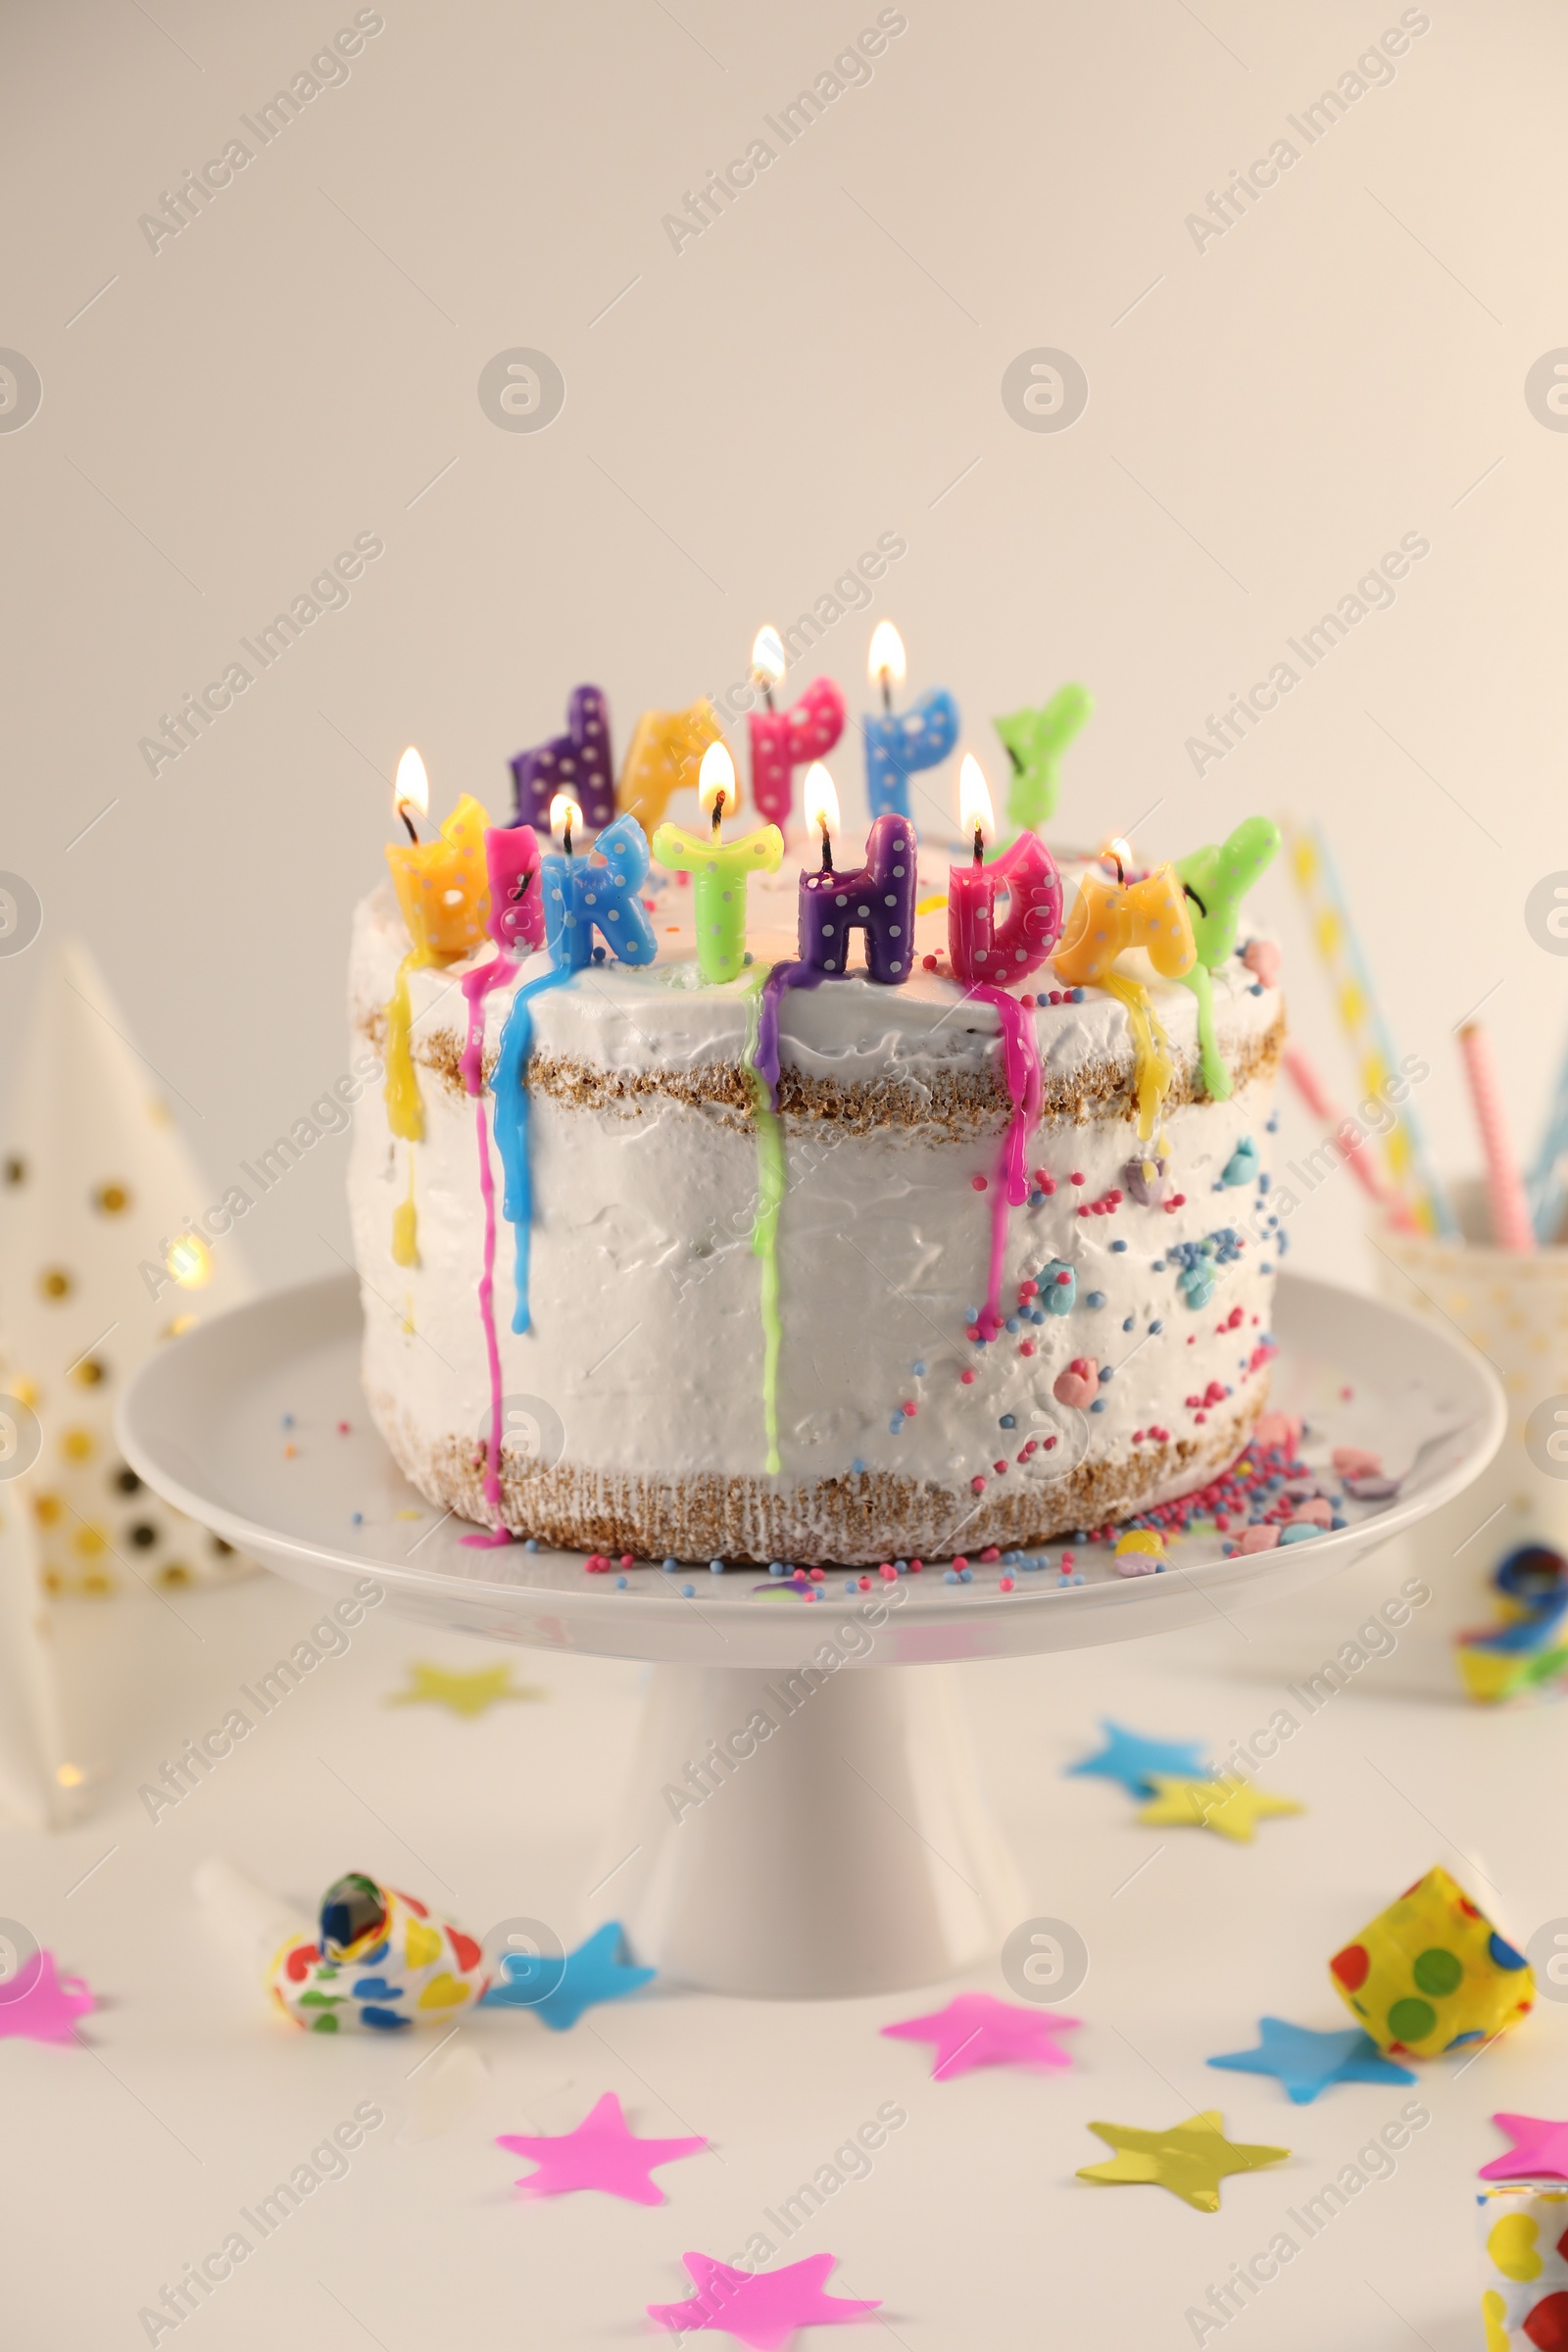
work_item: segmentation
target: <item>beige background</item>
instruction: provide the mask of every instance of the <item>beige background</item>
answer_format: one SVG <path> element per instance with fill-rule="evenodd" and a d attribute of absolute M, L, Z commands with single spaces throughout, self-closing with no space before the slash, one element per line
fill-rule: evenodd
<path fill-rule="evenodd" d="M 1558 785 L 1565 440 L 1527 411 L 1526 369 L 1568 335 L 1561 286 L 1563 19 L 1530 0 L 1429 10 L 1430 31 L 1225 235 L 1197 250 L 1185 217 L 1257 155 L 1400 14 L 1394 6 L 1218 1 L 906 11 L 907 30 L 706 233 L 675 254 L 661 220 L 875 19 L 874 7 L 645 0 L 561 10 L 385 4 L 383 32 L 177 237 L 153 254 L 137 221 L 353 18 L 327 0 L 246 11 L 178 0 L 11 9 L 0 76 L 7 295 L 0 334 L 41 372 L 42 410 L 0 443 L 8 688 L 3 863 L 35 883 L 49 924 L 86 930 L 212 1180 L 214 1196 L 343 1067 L 342 974 L 350 903 L 377 874 L 397 752 L 420 744 L 442 808 L 464 787 L 506 804 L 505 756 L 554 729 L 572 681 L 605 684 L 621 745 L 637 712 L 739 678 L 759 621 L 788 622 L 885 529 L 908 539 L 883 606 L 845 618 L 822 653 L 860 709 L 869 623 L 885 608 L 908 640 L 912 688 L 944 681 L 999 782 L 991 715 L 1083 676 L 1101 709 L 1071 761 L 1058 836 L 1142 824 L 1148 852 L 1180 854 L 1257 807 L 1325 816 L 1402 1045 L 1434 1064 L 1418 1105 L 1450 1164 L 1474 1156 L 1450 1028 L 1482 997 L 1528 1142 L 1558 1054 L 1568 972 L 1526 935 L 1529 886 L 1567 859 Z M 1197 778 L 1184 741 L 1410 530 L 1433 552 L 1240 749 Z M 150 777 L 136 744 L 364 530 L 386 554 L 177 763 Z M 312 1274 L 343 1239 L 341 1139 L 318 1152 L 247 1220 L 246 1247 L 268 1279 Z M 1088 412 L 1065 433 L 1021 431 L 1000 397 L 1007 363 L 1042 344 L 1073 353 L 1090 377 Z M 564 372 L 565 408 L 545 432 L 501 432 L 479 409 L 479 370 L 510 346 L 542 348 Z M 1259 895 L 1286 937 L 1295 1016 L 1342 1092 L 1349 1076 L 1286 880 Z M 1299 1263 L 1359 1273 L 1359 1205 L 1341 1177 L 1295 1219 Z M 14 1053 L 42 957 L 0 960 L 0 1054 Z"/>

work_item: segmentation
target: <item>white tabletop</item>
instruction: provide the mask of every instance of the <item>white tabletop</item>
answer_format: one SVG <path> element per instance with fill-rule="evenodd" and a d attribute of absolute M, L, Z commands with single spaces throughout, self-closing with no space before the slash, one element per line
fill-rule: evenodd
<path fill-rule="evenodd" d="M 74 2352 L 148 2340 L 136 2317 L 368 2098 L 387 2122 L 200 2307 L 200 2340 L 213 2348 L 454 2345 L 616 2346 L 655 2339 L 643 2307 L 684 2295 L 683 2250 L 732 2257 L 784 2200 L 888 2101 L 908 2121 L 780 2252 L 840 2255 L 831 2291 L 881 2298 L 888 2332 L 913 2352 L 1061 2343 L 1152 2352 L 1197 2340 L 1187 2310 L 1284 2230 L 1302 2249 L 1224 2333 L 1277 2352 L 1374 2352 L 1405 2341 L 1455 2352 L 1478 2337 L 1471 2201 L 1476 2169 L 1504 2145 L 1486 2119 L 1495 2107 L 1557 2114 L 1568 2104 L 1568 2013 L 1550 2002 L 1480 2060 L 1423 2067 L 1415 2090 L 1348 2085 L 1296 2108 L 1273 2080 L 1208 2069 L 1208 2056 L 1250 2047 L 1261 2012 L 1325 2029 L 1348 2025 L 1326 1958 L 1412 1878 L 1442 1858 L 1520 1941 L 1568 1904 L 1553 1877 L 1553 1796 L 1562 1780 L 1560 1712 L 1472 1712 L 1454 1698 L 1444 1625 L 1474 1607 L 1440 1597 L 1314 1717 L 1298 1687 L 1416 1567 L 1394 1545 L 1275 1612 L 1148 1642 L 947 1671 L 964 1676 L 990 1784 L 1037 1910 L 1074 1923 L 1092 1952 L 1070 2074 L 994 2069 L 933 2084 L 930 2054 L 876 2031 L 950 1996 L 758 2006 L 656 1985 L 555 2035 L 529 2016 L 487 2012 L 412 2081 L 439 2037 L 306 2039 L 272 2015 L 196 1912 L 190 1873 L 217 1850 L 306 1904 L 342 1869 L 365 1868 L 448 1908 L 476 1934 L 513 1913 L 548 1920 L 570 1943 L 611 1913 L 612 1889 L 591 1900 L 598 1837 L 630 1745 L 640 1668 L 491 1647 L 373 1616 L 184 1800 L 152 1823 L 136 1789 L 310 1628 L 312 1597 L 269 1577 L 164 1607 L 77 1607 L 60 1626 L 78 1754 L 106 1763 L 90 1820 L 58 1838 L 0 1831 L 0 1903 L 100 1992 L 81 2049 L 0 2041 L 7 2340 Z M 1097 1716 L 1224 1750 L 1287 1706 L 1302 1725 L 1265 1782 L 1310 1809 L 1261 1826 L 1250 1848 L 1200 1831 L 1148 1829 L 1116 1785 L 1060 1774 L 1094 1744 Z M 591 2193 L 524 2204 L 494 2133 L 569 2131 L 608 2088 L 644 2134 L 707 2133 L 714 2150 L 662 2172 L 668 2204 L 644 2210 Z M 1232 2137 L 1292 2147 L 1290 2164 L 1227 2180 L 1213 2218 L 1155 2188 L 1090 2186 L 1072 2176 L 1106 2155 L 1090 2118 L 1153 2129 L 1217 2106 Z M 503 1657 L 546 1697 L 465 1721 L 440 1708 L 387 1706 L 415 1656 L 467 1669 Z M 1312 2241 L 1291 2218 L 1412 2097 L 1431 2111 L 1388 2179 L 1371 2181 Z M 446 2129 L 431 2083 L 462 2044 L 484 2059 L 451 2077 Z M 967 1980 L 1011 1998 L 995 1966 Z"/>

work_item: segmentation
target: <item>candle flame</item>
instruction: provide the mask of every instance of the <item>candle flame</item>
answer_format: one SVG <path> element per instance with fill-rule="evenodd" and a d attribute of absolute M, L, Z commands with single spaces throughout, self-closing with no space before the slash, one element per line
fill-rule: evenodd
<path fill-rule="evenodd" d="M 877 623 L 871 638 L 867 661 L 868 675 L 871 683 L 876 684 L 884 679 L 894 686 L 903 685 L 907 671 L 904 644 L 896 627 L 888 620 Z"/>
<path fill-rule="evenodd" d="M 959 780 L 959 815 L 960 829 L 966 841 L 977 832 L 987 844 L 995 837 L 996 823 L 989 786 L 978 761 L 972 754 L 966 754 L 961 762 Z"/>
<path fill-rule="evenodd" d="M 699 771 L 698 790 L 699 803 L 705 815 L 711 817 L 721 794 L 723 798 L 721 813 L 733 812 L 736 804 L 735 769 L 731 755 L 722 741 L 714 741 L 705 752 Z"/>
<path fill-rule="evenodd" d="M 1134 859 L 1131 847 L 1125 837 L 1108 837 L 1102 844 L 1098 854 L 1102 862 L 1115 864 L 1124 878 Z"/>
<path fill-rule="evenodd" d="M 819 760 L 809 763 L 804 782 L 804 803 L 807 825 L 830 836 L 840 830 L 840 808 L 834 780 L 825 764 Z"/>
<path fill-rule="evenodd" d="M 566 793 L 558 793 L 552 798 L 549 819 L 553 839 L 562 840 L 567 831 L 580 832 L 583 822 L 581 808 Z"/>
<path fill-rule="evenodd" d="M 784 676 L 787 664 L 783 644 L 777 631 L 769 624 L 764 624 L 758 632 L 752 649 L 751 675 L 757 683 L 770 687 L 777 686 Z"/>
<path fill-rule="evenodd" d="M 174 1239 L 168 1250 L 166 1260 L 168 1270 L 177 1284 L 186 1289 L 196 1289 L 204 1286 L 211 1280 L 213 1269 L 212 1253 L 204 1240 L 194 1233 L 187 1231 Z"/>
<path fill-rule="evenodd" d="M 411 745 L 402 754 L 397 767 L 395 786 L 395 807 L 400 814 L 406 807 L 422 816 L 427 815 L 429 804 L 429 788 L 425 766 L 417 750 Z"/>

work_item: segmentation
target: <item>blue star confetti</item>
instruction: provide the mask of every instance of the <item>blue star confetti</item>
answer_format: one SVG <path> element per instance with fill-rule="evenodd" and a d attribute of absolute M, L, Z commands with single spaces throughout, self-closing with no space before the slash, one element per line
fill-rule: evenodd
<path fill-rule="evenodd" d="M 1318 2032 L 1266 2016 L 1260 2019 L 1258 2048 L 1210 2058 L 1207 2064 L 1229 2070 L 1276 2076 L 1295 2104 L 1311 2103 L 1326 2087 L 1345 2082 L 1410 2084 L 1417 2076 L 1383 2056 L 1369 2035 L 1358 2029 Z"/>
<path fill-rule="evenodd" d="M 1101 1728 L 1106 1743 L 1101 1752 L 1063 1768 L 1067 1774 L 1103 1777 L 1117 1781 L 1134 1796 L 1152 1797 L 1157 1793 L 1155 1775 L 1202 1781 L 1212 1778 L 1212 1767 L 1204 1760 L 1201 1740 L 1164 1741 L 1147 1739 L 1102 1718 Z"/>
<path fill-rule="evenodd" d="M 502 1979 L 487 1989 L 479 2005 L 531 2008 L 553 2032 L 569 2030 L 589 2007 L 617 1999 L 639 1988 L 658 1973 L 650 1966 L 634 1965 L 625 1959 L 625 1932 L 618 1921 L 604 1925 L 574 1951 L 560 1958 L 553 1955 L 507 1953 L 501 1961 Z"/>

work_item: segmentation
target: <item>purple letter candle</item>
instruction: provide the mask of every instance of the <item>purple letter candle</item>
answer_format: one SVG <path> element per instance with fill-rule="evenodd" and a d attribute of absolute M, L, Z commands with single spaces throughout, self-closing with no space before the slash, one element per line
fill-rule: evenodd
<path fill-rule="evenodd" d="M 599 832 L 613 822 L 616 813 L 608 707 L 605 696 L 596 685 L 580 685 L 572 691 L 568 705 L 566 732 L 519 754 L 511 761 L 516 796 L 514 823 L 529 823 L 548 837 L 552 800 L 562 792 L 579 806 L 586 830 Z"/>
<path fill-rule="evenodd" d="M 799 885 L 799 947 L 802 963 L 820 974 L 838 976 L 847 974 L 851 932 L 864 930 L 867 977 L 882 984 L 901 984 L 908 979 L 912 961 L 917 841 L 908 817 L 890 813 L 876 817 L 867 836 L 865 861 L 861 869 L 838 874 L 831 864 L 831 827 L 837 819 L 836 796 L 825 771 L 814 767 L 808 775 L 808 818 L 821 827 L 823 864 L 817 873 L 802 873 Z"/>

